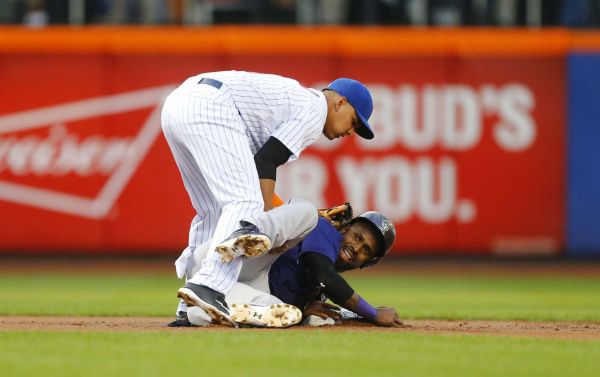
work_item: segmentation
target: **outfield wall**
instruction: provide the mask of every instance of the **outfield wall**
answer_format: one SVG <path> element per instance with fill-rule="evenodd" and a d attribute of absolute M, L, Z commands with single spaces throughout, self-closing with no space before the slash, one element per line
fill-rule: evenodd
<path fill-rule="evenodd" d="M 567 231 L 566 246 L 569 254 L 576 256 L 600 256 L 600 233 L 598 229 L 600 222 L 600 89 L 600 54 L 576 52 L 570 54 L 567 60 L 568 72 L 568 160 Z"/>
<path fill-rule="evenodd" d="M 592 164 L 597 153 L 593 120 L 598 108 L 598 59 L 592 52 L 600 49 L 600 34 L 574 33 L 563 30 L 443 30 L 371 28 L 218 27 L 214 28 L 102 28 L 25 30 L 18 28 L 0 28 L 0 242 L 0 252 L 53 253 L 172 252 L 185 246 L 189 221 L 193 215 L 176 167 L 160 131 L 160 106 L 165 95 L 186 77 L 202 72 L 231 69 L 276 73 L 293 77 L 305 85 L 320 88 L 339 75 L 357 78 L 369 86 L 376 101 L 372 123 L 377 137 L 371 142 L 355 139 L 320 143 L 306 150 L 300 160 L 288 165 L 279 174 L 277 191 L 284 197 L 302 195 L 322 207 L 350 200 L 358 213 L 371 208 L 389 214 L 399 231 L 396 254 L 519 254 L 556 255 L 566 249 L 575 256 L 600 250 L 600 239 L 592 224 L 600 209 L 594 194 L 600 179 Z"/>

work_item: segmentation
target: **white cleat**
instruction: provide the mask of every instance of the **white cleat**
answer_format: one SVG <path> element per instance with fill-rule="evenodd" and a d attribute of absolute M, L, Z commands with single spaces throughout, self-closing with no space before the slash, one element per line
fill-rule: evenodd
<path fill-rule="evenodd" d="M 242 256 L 248 258 L 260 256 L 268 251 L 271 247 L 271 240 L 267 235 L 258 232 L 254 233 L 250 233 L 238 235 L 233 234 L 232 237 L 224 241 L 217 246 L 216 250 L 221 256 L 221 260 L 224 262 L 229 262 L 235 258 Z"/>
<path fill-rule="evenodd" d="M 329 317 L 325 319 L 324 319 L 316 315 L 311 315 L 306 317 L 302 320 L 301 325 L 306 326 L 311 326 L 316 327 L 325 326 L 336 325 L 336 321 L 333 318 Z"/>
<path fill-rule="evenodd" d="M 340 308 L 339 312 L 342 320 L 358 319 L 362 319 L 363 318 L 359 315 L 351 311 L 344 308 Z"/>
<path fill-rule="evenodd" d="M 209 326 L 212 322 L 212 318 L 201 308 L 197 306 L 193 306 L 188 308 L 187 315 L 188 320 L 193 326 L 200 327 L 204 327 Z"/>
<path fill-rule="evenodd" d="M 335 310 L 342 316 L 338 321 L 330 317 L 323 319 L 316 315 L 311 315 L 306 317 L 302 320 L 301 325 L 306 326 L 311 326 L 316 327 L 334 325 L 339 325 L 342 321 L 349 320 L 359 320 L 363 318 L 361 316 L 351 311 L 344 308 L 340 308 L 339 310 Z"/>
<path fill-rule="evenodd" d="M 302 314 L 299 309 L 292 305 L 282 303 L 280 304 L 273 304 L 269 306 L 265 306 L 246 304 L 233 304 L 231 307 L 231 319 L 239 324 L 258 327 L 281 328 L 286 328 L 298 324 L 302 319 Z"/>

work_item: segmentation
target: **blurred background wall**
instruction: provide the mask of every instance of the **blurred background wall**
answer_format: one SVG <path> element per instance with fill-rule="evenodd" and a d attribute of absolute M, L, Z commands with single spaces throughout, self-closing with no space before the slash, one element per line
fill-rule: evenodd
<path fill-rule="evenodd" d="M 598 1 L 486 1 L 316 0 L 312 1 L 160 0 L 36 1 L 0 0 L 0 153 L 0 254 L 176 254 L 187 242 L 187 229 L 193 214 L 176 167 L 160 131 L 160 108 L 165 95 L 187 77 L 203 72 L 232 69 L 274 73 L 292 77 L 310 87 L 321 88 L 338 76 L 354 77 L 369 85 L 375 100 L 373 122 L 377 139 L 369 143 L 359 139 L 317 144 L 307 150 L 299 161 L 286 165 L 278 176 L 277 192 L 284 198 L 299 194 L 322 207 L 350 200 L 357 213 L 372 209 L 386 213 L 395 221 L 399 235 L 394 252 L 398 255 L 600 256 L 600 199 L 599 146 L 600 34 L 592 29 L 598 24 Z"/>

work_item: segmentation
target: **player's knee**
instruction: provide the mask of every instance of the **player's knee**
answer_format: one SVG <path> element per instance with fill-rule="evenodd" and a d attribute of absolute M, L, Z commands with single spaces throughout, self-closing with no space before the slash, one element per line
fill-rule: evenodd
<path fill-rule="evenodd" d="M 303 223 L 307 225 L 311 230 L 317 225 L 318 219 L 318 214 L 316 206 L 307 200 L 300 198 L 291 198 L 289 204 L 293 203 L 295 206 L 295 210 L 297 210 L 297 215 L 303 218 Z"/>

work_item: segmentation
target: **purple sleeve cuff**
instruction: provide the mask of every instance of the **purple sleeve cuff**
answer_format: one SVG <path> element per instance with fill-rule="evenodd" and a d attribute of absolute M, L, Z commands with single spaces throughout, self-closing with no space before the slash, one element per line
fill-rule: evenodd
<path fill-rule="evenodd" d="M 370 320 L 376 317 L 377 311 L 376 309 L 371 306 L 361 297 L 360 296 L 358 304 L 356 307 L 355 312 L 365 318 Z"/>

